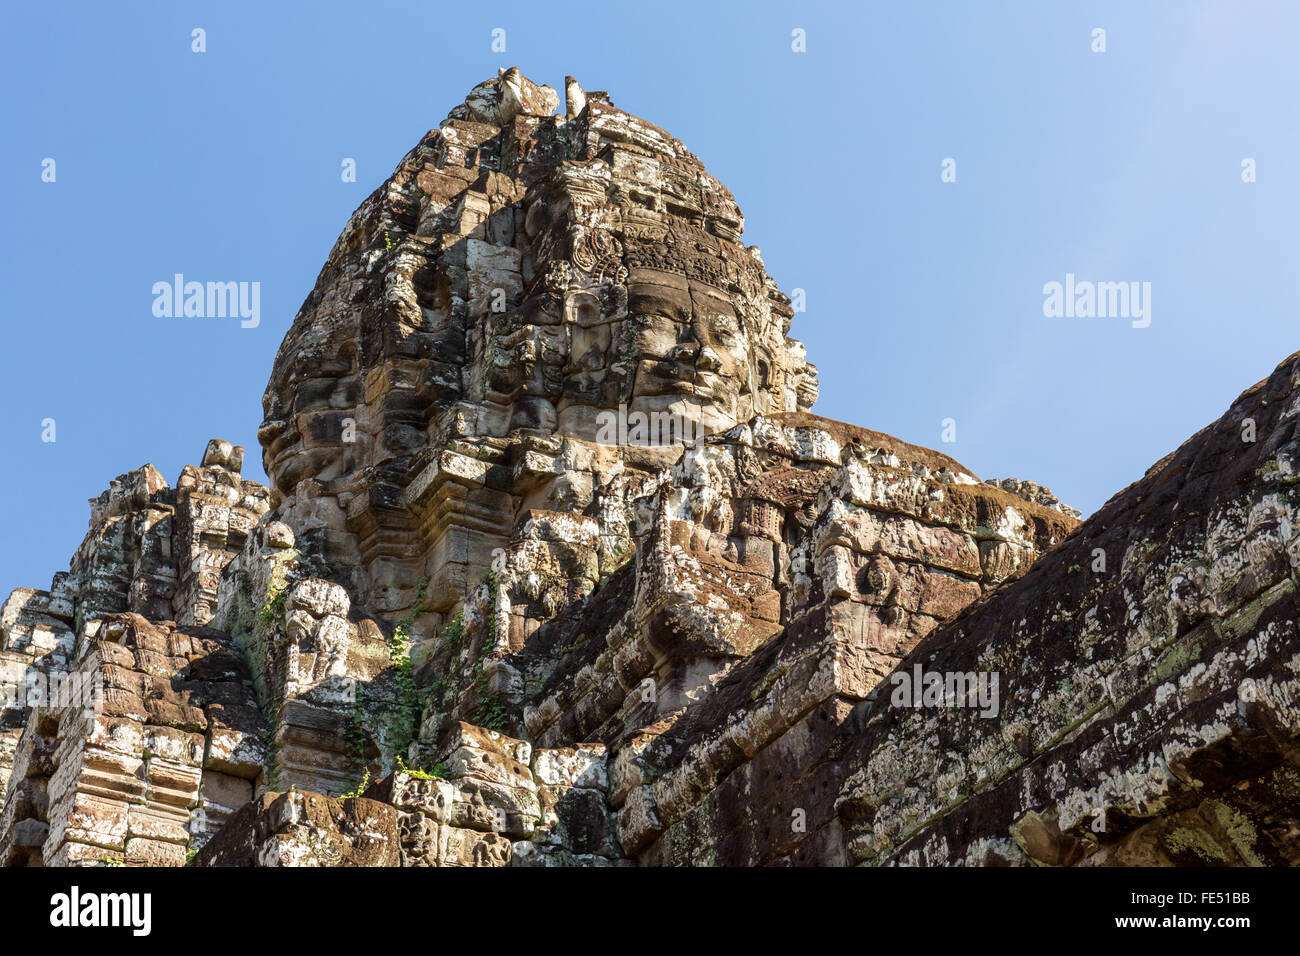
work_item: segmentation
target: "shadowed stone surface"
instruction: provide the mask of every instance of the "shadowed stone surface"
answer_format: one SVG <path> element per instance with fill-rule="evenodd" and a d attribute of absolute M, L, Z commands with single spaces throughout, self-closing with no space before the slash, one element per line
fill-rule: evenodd
<path fill-rule="evenodd" d="M 243 807 L 223 831 L 200 851 L 193 864 L 200 866 L 398 866 L 397 815 L 392 806 L 365 799 L 340 800 L 315 794 L 292 792 L 280 794 L 268 793 Z"/>

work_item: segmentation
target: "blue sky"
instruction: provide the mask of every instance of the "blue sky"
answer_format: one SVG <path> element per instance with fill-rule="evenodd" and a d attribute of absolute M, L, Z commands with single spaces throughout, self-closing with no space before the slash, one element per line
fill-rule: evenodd
<path fill-rule="evenodd" d="M 508 65 L 561 90 L 565 73 L 674 133 L 733 191 L 747 216 L 747 233 L 783 290 L 806 289 L 807 305 L 793 329 L 822 373 L 817 412 L 945 450 L 984 477 L 1029 477 L 1089 513 L 1228 406 L 1296 348 L 1300 130 L 1296 101 L 1300 6 L 1278 3 L 713 3 L 423 3 L 6 4 L 0 15 L 0 78 L 6 91 L 0 128 L 0 289 L 5 317 L 0 436 L 0 594 L 17 585 L 45 587 L 85 534 L 89 499 L 119 474 L 151 460 L 171 483 L 213 436 L 248 446 L 245 474 L 264 481 L 255 435 L 262 393 L 277 346 L 351 211 L 472 86 Z M 261 322 L 155 318 L 151 286 L 179 272 L 196 279 L 261 282 Z M 1151 282 L 1151 326 L 1139 330 L 1121 318 L 1045 318 L 1042 287 L 1070 273 L 1087 280 Z M 340 181 L 342 158 L 356 158 L 358 183 Z M 206 30 L 206 53 L 191 52 L 193 28 Z M 1257 182 L 1242 183 L 1241 161 L 1255 159 Z M 957 421 L 956 443 L 941 442 L 943 419 Z M 941 162 L 956 160 L 957 182 L 941 182 Z M 791 51 L 793 29 L 806 31 L 806 53 Z M 496 27 L 506 30 L 506 53 L 490 49 Z M 41 441 L 45 418 L 56 420 L 56 442 Z M 1092 52 L 1096 27 L 1106 29 L 1106 52 Z M 44 158 L 55 159 L 56 181 L 42 182 Z"/>

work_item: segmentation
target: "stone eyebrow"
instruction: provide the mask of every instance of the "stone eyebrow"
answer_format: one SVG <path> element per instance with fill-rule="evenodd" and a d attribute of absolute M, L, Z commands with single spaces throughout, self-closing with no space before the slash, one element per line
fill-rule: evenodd
<path fill-rule="evenodd" d="M 645 313 L 662 314 L 681 321 L 689 319 L 691 302 L 674 296 L 656 292 L 636 291 L 629 294 L 628 309 L 630 314 Z"/>

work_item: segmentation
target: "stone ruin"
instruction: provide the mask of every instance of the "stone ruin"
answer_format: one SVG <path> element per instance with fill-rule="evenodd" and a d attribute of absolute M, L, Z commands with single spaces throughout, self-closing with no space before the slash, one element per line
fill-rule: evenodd
<path fill-rule="evenodd" d="M 275 357 L 259 432 L 269 489 L 241 477 L 244 449 L 214 440 L 172 488 L 151 465 L 119 477 L 92 503 L 89 534 L 48 590 L 16 589 L 0 609 L 0 862 L 9 865 L 522 866 L 693 865 L 1272 865 L 1300 863 L 1300 477 L 1300 352 L 1087 521 L 1033 481 L 981 479 L 945 454 L 812 414 L 818 375 L 791 333 L 792 305 L 741 238 L 744 220 L 733 197 L 675 138 L 567 78 L 564 99 L 511 69 L 475 88 L 352 215 Z"/>

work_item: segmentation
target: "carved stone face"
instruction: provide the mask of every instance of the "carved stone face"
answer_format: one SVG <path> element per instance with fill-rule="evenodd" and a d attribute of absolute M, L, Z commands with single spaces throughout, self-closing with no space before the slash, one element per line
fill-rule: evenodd
<path fill-rule="evenodd" d="M 764 339 L 742 319 L 732 296 L 707 282 L 660 270 L 636 267 L 624 282 L 565 291 L 562 309 L 547 310 L 534 304 L 521 328 L 507 320 L 495 338 L 498 353 L 508 356 L 493 372 L 492 382 L 498 389 L 515 393 L 509 427 L 543 429 L 593 441 L 595 414 L 626 405 L 629 411 L 675 412 L 706 431 L 723 430 L 757 412 L 795 410 L 794 393 L 786 394 L 784 368 L 789 359 L 783 335 L 773 333 Z M 562 311 L 563 321 L 555 325 L 550 311 Z M 750 312 L 761 312 L 761 305 L 750 302 Z"/>
<path fill-rule="evenodd" d="M 807 410 L 816 396 L 816 373 L 790 332 L 791 304 L 767 275 L 760 254 L 742 242 L 743 217 L 732 195 L 671 135 L 592 94 L 562 117 L 554 115 L 555 94 L 510 71 L 479 86 L 409 153 L 386 182 L 355 211 L 281 345 L 266 392 L 260 440 L 277 516 L 297 531 L 299 547 L 332 568 L 352 568 L 349 584 L 365 605 L 391 612 L 412 606 L 414 582 L 428 576 L 430 607 L 446 609 L 463 595 L 524 510 L 584 510 L 629 470 L 643 477 L 672 462 L 680 445 L 761 415 Z M 628 425 L 609 438 L 610 418 Z"/>
<path fill-rule="evenodd" d="M 277 390 L 270 389 L 264 402 L 265 419 L 258 433 L 264 452 L 264 465 L 273 488 L 290 489 L 306 476 L 326 480 L 347 472 L 353 467 L 347 439 L 355 429 L 355 409 L 360 399 L 360 385 L 351 361 L 350 335 L 343 333 L 332 343 L 328 325 L 322 324 L 300 339 L 293 362 L 285 369 L 284 380 Z"/>
<path fill-rule="evenodd" d="M 354 478 L 395 484 L 382 500 L 398 495 L 406 465 L 423 449 L 452 440 L 555 434 L 597 442 L 599 416 L 612 412 L 670 413 L 691 423 L 695 435 L 723 430 L 754 415 L 808 409 L 816 395 L 816 373 L 788 332 L 791 314 L 787 300 L 766 275 L 760 256 L 739 240 L 743 220 L 731 194 L 664 132 L 597 99 L 566 122 L 512 103 L 510 81 L 532 90 L 525 79 L 507 77 L 483 85 L 408 157 L 382 189 L 355 214 L 283 345 L 264 400 L 263 458 L 275 492 L 287 496 L 305 477 L 336 486 L 330 494 L 350 493 Z M 543 92 L 523 98 L 542 111 L 554 102 Z M 488 172 L 468 175 L 480 162 Z M 484 174 L 489 191 L 476 191 Z"/>
<path fill-rule="evenodd" d="M 629 326 L 635 364 L 631 405 L 654 409 L 666 399 L 686 398 L 700 409 L 700 418 L 711 423 L 724 419 L 734 422 L 740 418 L 742 399 L 750 394 L 753 376 L 753 359 L 749 338 L 736 315 L 736 310 L 720 291 L 698 282 L 662 273 L 642 272 L 629 286 Z"/>

